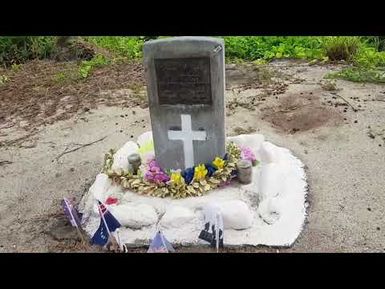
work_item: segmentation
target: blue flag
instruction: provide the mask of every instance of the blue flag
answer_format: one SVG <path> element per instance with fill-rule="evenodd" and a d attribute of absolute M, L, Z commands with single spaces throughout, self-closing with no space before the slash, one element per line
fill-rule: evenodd
<path fill-rule="evenodd" d="M 173 252 L 175 251 L 171 244 L 168 241 L 160 231 L 158 231 L 156 235 L 152 241 L 149 248 L 147 252 L 150 253 L 164 253 Z"/>
<path fill-rule="evenodd" d="M 95 233 L 91 240 L 91 244 L 96 244 L 102 246 L 106 245 L 108 241 L 109 235 L 109 234 L 102 219 L 101 218 L 100 223 L 98 230 Z"/>
<path fill-rule="evenodd" d="M 98 229 L 95 233 L 91 240 L 91 244 L 96 244 L 102 246 L 106 245 L 108 241 L 109 236 L 109 232 L 113 232 L 118 228 L 122 226 L 100 201 L 98 201 L 99 211 L 99 212 L 101 216 L 100 224 Z"/>

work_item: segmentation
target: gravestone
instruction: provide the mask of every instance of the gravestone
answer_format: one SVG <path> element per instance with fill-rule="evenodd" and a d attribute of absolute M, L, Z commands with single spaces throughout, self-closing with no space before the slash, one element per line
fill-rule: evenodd
<path fill-rule="evenodd" d="M 225 151 L 225 114 L 224 93 L 225 89 L 224 74 L 224 43 L 222 39 L 205 37 L 176 37 L 145 42 L 144 48 L 144 63 L 147 86 L 150 113 L 156 160 L 163 169 L 185 169 L 201 163 L 211 162 L 217 156 L 224 157 Z"/>

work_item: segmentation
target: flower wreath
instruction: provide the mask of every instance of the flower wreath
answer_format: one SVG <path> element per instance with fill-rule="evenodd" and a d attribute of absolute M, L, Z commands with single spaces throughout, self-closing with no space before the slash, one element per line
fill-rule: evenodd
<path fill-rule="evenodd" d="M 212 189 L 228 184 L 237 175 L 236 164 L 239 160 L 243 159 L 250 160 L 255 165 L 259 164 L 254 154 L 250 148 L 243 146 L 241 147 L 230 141 L 226 147 L 226 153 L 223 158 L 217 157 L 210 163 L 202 164 L 183 170 L 172 170 L 166 171 L 162 170 L 154 158 L 149 160 L 143 164 L 137 174 L 134 174 L 128 170 L 112 170 L 113 158 L 115 151 L 111 150 L 105 155 L 103 171 L 116 184 L 120 184 L 123 188 L 131 190 L 144 195 L 159 197 L 184 198 L 194 196 L 200 196 Z"/>

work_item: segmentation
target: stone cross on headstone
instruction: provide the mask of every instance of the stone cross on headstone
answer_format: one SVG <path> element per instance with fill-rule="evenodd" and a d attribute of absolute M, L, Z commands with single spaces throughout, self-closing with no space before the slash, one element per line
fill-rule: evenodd
<path fill-rule="evenodd" d="M 194 166 L 194 158 L 193 141 L 195 140 L 206 141 L 206 131 L 193 131 L 191 124 L 191 115 L 183 114 L 181 116 L 181 124 L 182 130 L 178 131 L 170 130 L 168 132 L 168 138 L 171 140 L 183 140 L 184 160 L 184 164 L 186 168 Z"/>
<path fill-rule="evenodd" d="M 225 86 L 224 79 L 224 45 L 222 39 L 205 37 L 176 37 L 145 42 L 144 48 L 144 63 L 149 101 L 149 105 L 156 160 L 163 169 L 185 169 L 201 163 L 211 162 L 216 156 L 223 157 L 225 153 L 225 130 L 224 97 Z"/>

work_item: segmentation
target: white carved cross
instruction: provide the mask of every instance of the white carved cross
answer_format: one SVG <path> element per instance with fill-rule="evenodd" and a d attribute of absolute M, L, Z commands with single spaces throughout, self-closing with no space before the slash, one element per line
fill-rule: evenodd
<path fill-rule="evenodd" d="M 206 139 L 206 131 L 193 131 L 191 123 L 191 115 L 185 114 L 181 114 L 181 131 L 169 130 L 168 133 L 168 138 L 171 140 L 183 140 L 184 159 L 185 163 L 185 168 L 189 168 L 194 166 L 194 155 L 193 142 L 194 140 L 205 141 Z"/>

